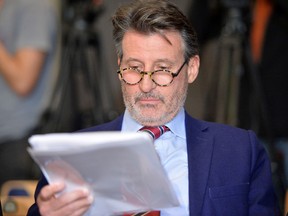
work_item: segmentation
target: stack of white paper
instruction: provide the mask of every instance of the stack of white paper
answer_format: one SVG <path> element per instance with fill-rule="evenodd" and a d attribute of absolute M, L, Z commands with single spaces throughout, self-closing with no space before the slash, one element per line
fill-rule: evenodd
<path fill-rule="evenodd" d="M 72 133 L 37 135 L 32 136 L 29 140 L 32 148 L 28 148 L 28 152 L 40 167 L 49 183 L 60 181 L 65 181 L 67 185 L 66 191 L 70 191 L 83 187 L 90 189 L 94 196 L 94 202 L 88 214 L 95 216 L 113 215 L 132 211 L 134 212 L 178 206 L 179 204 L 175 194 L 155 151 L 152 140 L 146 133 L 100 132 L 87 132 L 85 133 Z"/>

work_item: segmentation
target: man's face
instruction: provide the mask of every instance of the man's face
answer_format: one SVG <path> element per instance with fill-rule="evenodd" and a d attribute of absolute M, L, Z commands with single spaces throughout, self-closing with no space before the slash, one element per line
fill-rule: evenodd
<path fill-rule="evenodd" d="M 121 84 L 124 101 L 126 107 L 132 117 L 139 123 L 146 126 L 155 126 L 162 125 L 170 121 L 175 117 L 179 110 L 184 105 L 187 93 L 188 83 L 192 83 L 197 76 L 199 64 L 199 56 L 191 58 L 189 62 L 185 64 L 180 73 L 169 86 L 164 87 L 158 86 L 152 81 L 148 75 L 145 75 L 141 82 L 135 85 L 128 85 L 122 81 Z M 179 32 L 169 31 L 164 32 L 165 36 L 156 33 L 154 34 L 146 35 L 132 30 L 125 33 L 122 43 L 123 55 L 122 61 L 118 60 L 119 65 L 123 68 L 130 67 L 136 67 L 142 71 L 153 71 L 159 69 L 167 69 L 175 73 L 176 73 L 185 60 L 182 40 Z"/>

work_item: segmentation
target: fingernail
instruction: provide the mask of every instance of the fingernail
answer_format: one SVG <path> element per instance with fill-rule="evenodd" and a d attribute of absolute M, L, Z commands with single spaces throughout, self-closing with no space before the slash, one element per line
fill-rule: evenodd
<path fill-rule="evenodd" d="M 82 190 L 85 195 L 88 195 L 90 193 L 88 189 L 87 188 L 83 188 Z"/>
<path fill-rule="evenodd" d="M 93 195 L 89 195 L 88 200 L 89 203 L 93 203 L 94 199 Z"/>

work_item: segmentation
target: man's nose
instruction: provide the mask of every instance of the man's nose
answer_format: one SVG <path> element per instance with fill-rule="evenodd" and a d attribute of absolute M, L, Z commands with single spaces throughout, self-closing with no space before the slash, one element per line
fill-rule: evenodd
<path fill-rule="evenodd" d="M 139 84 L 139 88 L 140 88 L 142 92 L 149 92 L 155 88 L 156 88 L 157 85 L 153 82 L 150 76 L 150 74 L 145 74 L 144 73 L 143 78 Z"/>

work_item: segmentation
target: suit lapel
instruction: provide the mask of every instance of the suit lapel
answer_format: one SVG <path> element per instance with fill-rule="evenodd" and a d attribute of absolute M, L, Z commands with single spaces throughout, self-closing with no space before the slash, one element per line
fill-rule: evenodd
<path fill-rule="evenodd" d="M 188 157 L 189 187 L 189 207 L 190 215 L 201 215 L 202 205 L 203 207 L 204 196 L 206 191 L 208 178 L 210 170 L 210 166 L 213 149 L 213 137 L 208 133 L 207 128 L 204 124 L 197 120 L 192 118 L 186 114 L 185 122 L 186 126 L 187 150 Z"/>

